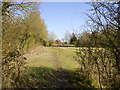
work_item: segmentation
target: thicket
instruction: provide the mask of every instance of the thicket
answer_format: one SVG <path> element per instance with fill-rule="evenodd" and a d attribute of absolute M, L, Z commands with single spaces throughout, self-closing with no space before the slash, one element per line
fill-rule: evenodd
<path fill-rule="evenodd" d="M 81 70 L 84 74 L 88 74 L 88 78 L 93 80 L 93 86 L 101 88 L 120 88 L 120 2 L 93 2 L 89 4 L 93 7 L 92 8 L 91 13 L 87 14 L 87 17 L 88 15 L 90 21 L 90 25 L 94 27 L 95 28 L 91 28 L 92 32 L 91 34 L 90 34 L 86 32 L 79 38 L 79 41 L 78 46 L 80 47 L 76 52 L 77 56 L 75 60 L 79 62 L 81 69 Z"/>
<path fill-rule="evenodd" d="M 2 83 L 3 88 L 20 87 L 32 87 L 33 85 L 33 80 L 30 80 L 30 77 L 27 72 L 29 72 L 28 71 L 25 60 L 28 60 L 22 55 L 29 49 L 38 45 L 42 45 L 47 41 L 48 33 L 46 29 L 46 26 L 43 19 L 41 18 L 39 9 L 40 5 L 40 3 L 26 2 L 2 2 L 2 71 L 3 69 L 2 75 L 2 79 L 3 85 Z"/>

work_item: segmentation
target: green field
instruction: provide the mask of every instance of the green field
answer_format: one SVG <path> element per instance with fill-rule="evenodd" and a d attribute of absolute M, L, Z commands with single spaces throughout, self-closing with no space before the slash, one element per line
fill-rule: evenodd
<path fill-rule="evenodd" d="M 38 87 L 49 87 L 62 88 L 67 87 L 71 88 L 76 87 L 84 88 L 85 87 L 89 87 L 90 83 L 90 81 L 86 79 L 86 77 L 79 73 L 77 70 L 79 68 L 79 64 L 74 60 L 74 58 L 76 55 L 75 51 L 75 47 L 36 47 L 25 55 L 25 56 L 27 59 L 27 64 L 30 69 L 30 74 L 31 78 L 35 80 L 35 85 Z"/>
<path fill-rule="evenodd" d="M 73 57 L 76 55 L 75 52 L 74 48 L 70 47 L 66 48 L 68 47 L 37 47 L 39 48 L 35 48 L 33 51 L 26 55 L 26 57 L 29 59 L 27 60 L 28 66 L 32 67 L 36 66 L 34 67 L 44 67 L 51 68 L 56 70 L 60 68 L 73 70 L 74 69 L 75 69 L 79 66 L 77 62 L 75 61 Z"/>

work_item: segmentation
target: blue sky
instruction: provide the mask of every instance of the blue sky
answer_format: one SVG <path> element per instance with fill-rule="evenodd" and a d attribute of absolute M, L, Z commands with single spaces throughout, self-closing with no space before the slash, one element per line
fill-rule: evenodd
<path fill-rule="evenodd" d="M 54 32 L 56 34 L 57 38 L 61 39 L 68 30 L 71 34 L 73 31 L 74 30 L 76 30 L 80 32 L 82 31 L 82 25 L 85 25 L 85 23 L 87 19 L 87 16 L 82 12 L 88 12 L 88 11 L 90 8 L 91 7 L 87 4 L 83 2 L 42 2 L 40 7 L 41 15 L 41 16 L 45 21 L 47 28 L 48 32 Z"/>

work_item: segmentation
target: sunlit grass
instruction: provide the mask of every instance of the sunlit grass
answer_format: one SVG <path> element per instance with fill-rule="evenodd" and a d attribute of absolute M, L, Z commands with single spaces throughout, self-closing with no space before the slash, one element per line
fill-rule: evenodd
<path fill-rule="evenodd" d="M 77 68 L 79 65 L 74 59 L 73 57 L 76 55 L 75 50 L 74 48 L 60 47 L 42 47 L 42 48 L 41 50 L 37 49 L 40 50 L 38 52 L 36 48 L 36 50 L 32 50 L 34 51 L 26 55 L 27 56 L 27 60 L 28 66 L 35 67 L 33 66 L 40 67 L 47 67 L 55 69 L 59 67 L 66 69 L 72 69 L 70 70 Z"/>
<path fill-rule="evenodd" d="M 76 73 L 79 67 L 79 65 L 77 61 L 75 61 L 76 52 L 76 48 L 74 47 L 38 47 L 36 48 L 27 54 L 25 55 L 27 59 L 27 64 L 30 69 L 30 71 L 29 73 L 32 79 L 36 81 L 35 83 L 37 84 L 39 83 L 38 87 L 78 87 L 80 88 L 89 87 L 90 83 L 89 80 L 85 79 L 82 79 L 83 75 L 81 74 Z M 77 80 L 77 78 L 80 78 L 80 80 Z M 75 81 L 73 80 L 76 79 Z M 87 84 L 88 82 L 88 86 Z"/>

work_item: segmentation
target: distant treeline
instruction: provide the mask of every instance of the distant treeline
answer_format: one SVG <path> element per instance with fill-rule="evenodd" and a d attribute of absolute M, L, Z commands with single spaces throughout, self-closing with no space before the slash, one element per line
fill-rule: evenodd
<path fill-rule="evenodd" d="M 105 30 L 99 31 L 96 30 L 91 33 L 85 32 L 83 33 L 81 37 L 79 37 L 79 38 L 76 43 L 77 43 L 76 46 L 81 47 L 101 47 L 105 48 L 111 46 L 113 41 L 117 42 L 119 42 L 114 45 L 118 48 L 119 46 L 120 48 L 119 39 L 120 37 L 119 36 L 115 38 L 114 36 L 115 36 L 119 33 L 116 31 L 112 32 L 114 31 L 110 31 L 106 29 Z M 109 39 L 107 38 L 108 37 L 112 39 L 111 41 L 107 40 Z M 107 36 L 106 38 L 106 34 Z"/>

